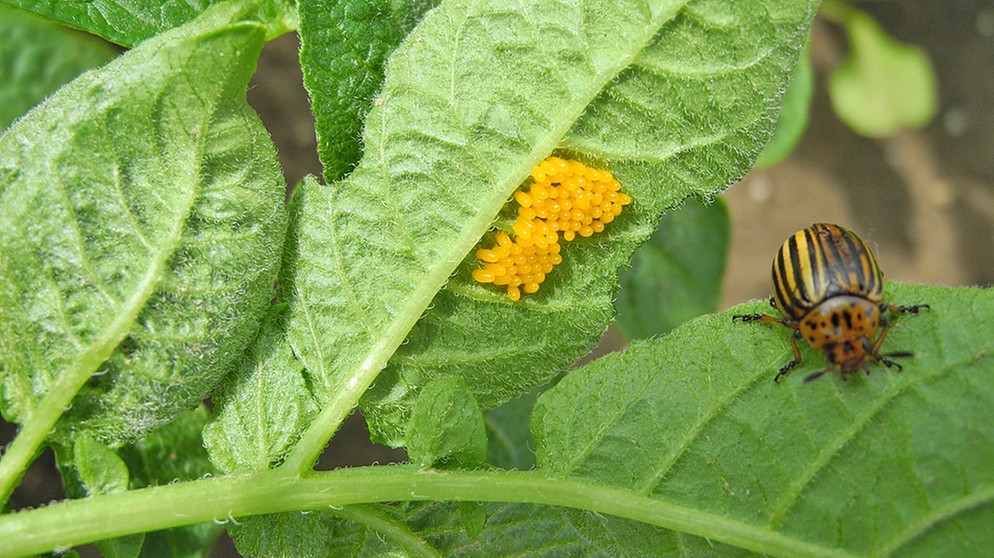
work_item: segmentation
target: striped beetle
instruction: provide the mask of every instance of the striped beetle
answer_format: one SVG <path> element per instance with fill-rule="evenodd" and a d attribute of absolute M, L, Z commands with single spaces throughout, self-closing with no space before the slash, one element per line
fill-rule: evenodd
<path fill-rule="evenodd" d="M 913 353 L 906 351 L 879 353 L 880 348 L 889 330 L 889 323 L 884 315 L 887 310 L 894 314 L 917 313 L 930 305 L 897 306 L 883 302 L 883 277 L 873 254 L 862 239 L 847 229 L 831 224 L 815 224 L 794 234 L 783 243 L 773 262 L 772 273 L 773 294 L 769 302 L 783 317 L 779 318 L 766 314 L 735 315 L 732 320 L 775 322 L 792 329 L 791 345 L 794 357 L 774 378 L 776 383 L 803 360 L 796 342 L 802 337 L 814 348 L 825 353 L 830 366 L 805 378 L 805 382 L 810 382 L 833 370 L 839 370 L 843 378 L 859 370 L 869 373 L 868 363 L 878 361 L 901 370 L 901 366 L 890 358 L 911 357 Z"/>

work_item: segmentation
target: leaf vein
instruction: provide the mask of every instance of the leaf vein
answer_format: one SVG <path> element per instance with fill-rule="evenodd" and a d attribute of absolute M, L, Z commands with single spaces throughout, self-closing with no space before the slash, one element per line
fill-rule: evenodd
<path fill-rule="evenodd" d="M 748 381 L 740 384 L 727 392 L 723 397 L 716 399 L 706 411 L 700 415 L 679 441 L 665 457 L 645 483 L 637 489 L 639 494 L 648 495 L 660 483 L 665 475 L 679 459 L 692 445 L 698 438 L 703 429 L 744 392 L 754 387 L 756 383 L 766 378 L 766 374 L 756 374 Z"/>
<path fill-rule="evenodd" d="M 955 372 L 956 366 L 948 366 L 937 371 L 919 375 L 907 383 L 892 383 L 888 392 L 876 399 L 873 406 L 869 407 L 863 416 L 854 416 L 854 420 L 849 427 L 841 431 L 832 442 L 824 445 L 815 459 L 811 461 L 801 474 L 791 482 L 769 515 L 771 528 L 778 527 L 795 504 L 799 503 L 801 493 L 830 462 L 839 456 L 842 449 L 856 438 L 858 434 L 866 429 L 879 414 L 899 397 L 911 388 L 937 379 Z"/>

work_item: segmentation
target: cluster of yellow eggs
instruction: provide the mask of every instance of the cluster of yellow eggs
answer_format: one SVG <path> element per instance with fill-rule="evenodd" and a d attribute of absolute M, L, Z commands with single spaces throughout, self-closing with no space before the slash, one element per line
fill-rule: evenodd
<path fill-rule="evenodd" d="M 484 265 L 472 272 L 473 279 L 481 283 L 490 283 L 506 287 L 508 297 L 513 301 L 519 300 L 522 293 L 535 293 L 553 267 L 562 261 L 559 240 L 572 241 L 578 236 L 587 237 L 604 230 L 605 225 L 621 214 L 622 207 L 631 203 L 631 198 L 620 191 L 620 185 L 609 172 L 588 167 L 577 161 L 550 157 L 531 170 L 532 183 L 528 191 L 520 190 L 513 195 L 518 205 L 518 217 L 513 226 L 514 237 L 500 230 L 495 235 L 496 244 L 490 248 L 480 248 L 475 255 Z"/>

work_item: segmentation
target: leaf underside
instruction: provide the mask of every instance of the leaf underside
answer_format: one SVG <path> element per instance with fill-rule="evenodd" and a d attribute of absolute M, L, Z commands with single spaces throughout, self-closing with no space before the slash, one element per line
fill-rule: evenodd
<path fill-rule="evenodd" d="M 803 2 L 773 2 L 763 6 L 709 2 L 644 4 L 541 2 L 510 8 L 503 4 L 444 2 L 426 15 L 388 62 L 383 88 L 365 122 L 363 161 L 346 180 L 323 187 L 304 187 L 288 334 L 321 399 L 340 391 L 340 386 L 379 376 L 361 404 L 376 440 L 403 446 L 407 417 L 421 387 L 443 376 L 462 376 L 483 408 L 492 408 L 546 381 L 590 349 L 610 320 L 617 272 L 654 228 L 661 213 L 691 195 L 708 198 L 745 173 L 771 131 L 779 100 L 814 8 Z M 537 293 L 514 305 L 500 291 L 472 282 L 472 250 L 533 166 L 556 150 L 612 171 L 635 201 L 603 234 L 567 245 L 563 260 Z"/>
<path fill-rule="evenodd" d="M 233 364 L 250 339 L 271 296 L 285 228 L 284 185 L 267 132 L 245 102 L 244 92 L 265 34 L 261 26 L 249 23 L 226 25 L 224 10 L 208 14 L 205 22 L 161 35 L 96 71 L 81 76 L 0 136 L 0 353 L 5 417 L 22 423 L 30 419 L 42 401 L 63 398 L 68 403 L 84 380 L 90 379 L 63 418 L 58 438 L 82 429 L 109 443 L 132 439 L 196 406 Z"/>
<path fill-rule="evenodd" d="M 51 21 L 101 37 L 107 41 L 127 47 L 134 47 L 146 40 L 192 21 L 215 6 L 224 11 L 232 9 L 239 12 L 242 19 L 265 23 L 266 39 L 271 39 L 288 31 L 294 26 L 293 3 L 289 0 L 188 0 L 163 2 L 146 0 L 93 0 L 64 2 L 27 0 L 0 0 L 0 3 L 35 14 Z"/>

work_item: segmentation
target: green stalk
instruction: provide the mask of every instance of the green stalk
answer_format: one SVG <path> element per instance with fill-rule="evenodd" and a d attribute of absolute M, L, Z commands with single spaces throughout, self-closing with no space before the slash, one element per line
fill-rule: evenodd
<path fill-rule="evenodd" d="M 546 478 L 542 473 L 498 470 L 457 472 L 419 471 L 411 466 L 376 466 L 317 473 L 301 478 L 273 470 L 258 474 L 207 479 L 64 502 L 39 509 L 0 517 L 0 552 L 5 556 L 21 556 L 61 549 L 103 539 L 209 521 L 225 521 L 248 515 L 295 511 L 334 511 L 343 506 L 388 501 L 467 501 L 524 503 L 569 507 L 626 518 L 722 542 L 764 554 L 786 556 L 850 556 L 841 550 L 833 551 L 771 530 L 767 526 L 747 523 L 634 494 L 629 491 L 569 480 Z"/>

